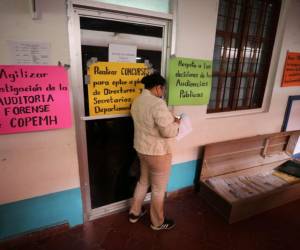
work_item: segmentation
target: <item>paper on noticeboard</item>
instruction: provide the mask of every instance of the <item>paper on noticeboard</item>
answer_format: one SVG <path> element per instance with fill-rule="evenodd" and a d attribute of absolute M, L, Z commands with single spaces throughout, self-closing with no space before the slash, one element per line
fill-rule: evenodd
<path fill-rule="evenodd" d="M 180 140 L 192 132 L 192 124 L 190 118 L 186 115 L 185 114 L 180 117 L 182 117 L 181 120 L 179 128 L 179 132 L 176 138 L 178 141 Z"/>

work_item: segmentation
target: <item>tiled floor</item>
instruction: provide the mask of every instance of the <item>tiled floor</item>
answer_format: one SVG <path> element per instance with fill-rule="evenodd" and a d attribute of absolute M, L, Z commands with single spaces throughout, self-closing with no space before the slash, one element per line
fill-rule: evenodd
<path fill-rule="evenodd" d="M 152 231 L 149 227 L 149 219 L 147 215 L 142 221 L 135 224 L 130 224 L 127 220 L 127 213 L 121 213 L 103 218 L 94 221 L 48 238 L 42 240 L 28 241 L 21 243 L 0 245 L 0 249 L 37 250 L 63 249 L 74 250 L 144 250 L 156 250 L 160 249 L 167 250 L 190 250 L 194 249 L 201 250 L 233 250 L 237 249 L 246 250 L 287 250 L 300 249 L 300 200 L 264 213 L 247 220 L 231 225 L 226 224 L 223 219 L 207 206 L 197 194 L 193 193 L 188 193 L 183 196 L 179 196 L 168 200 L 166 206 L 169 217 L 176 219 L 177 227 L 170 231 L 158 232 Z"/>

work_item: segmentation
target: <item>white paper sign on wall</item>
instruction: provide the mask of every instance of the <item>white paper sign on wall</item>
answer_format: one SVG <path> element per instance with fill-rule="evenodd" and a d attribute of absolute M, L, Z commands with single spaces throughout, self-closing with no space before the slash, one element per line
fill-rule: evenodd
<path fill-rule="evenodd" d="M 135 63 L 136 62 L 137 50 L 137 46 L 131 45 L 112 44 L 109 44 L 109 62 L 131 62 Z"/>
<path fill-rule="evenodd" d="M 7 44 L 9 48 L 10 54 L 10 60 L 11 64 L 16 65 L 49 65 L 50 63 L 50 43 L 41 42 L 19 41 L 7 41 Z"/>

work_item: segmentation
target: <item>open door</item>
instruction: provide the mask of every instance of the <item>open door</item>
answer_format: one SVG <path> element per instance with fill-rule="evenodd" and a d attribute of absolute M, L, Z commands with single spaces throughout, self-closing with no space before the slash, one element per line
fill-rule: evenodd
<path fill-rule="evenodd" d="M 136 48 L 135 63 L 144 63 L 147 67 L 160 72 L 164 76 L 167 54 L 167 37 L 170 21 L 146 18 L 130 15 L 124 15 L 113 13 L 100 12 L 92 10 L 80 10 L 73 11 L 73 18 L 72 29 L 75 33 L 70 42 L 75 50 L 73 57 L 76 61 L 76 70 L 71 70 L 77 77 L 73 87 L 74 104 L 76 113 L 77 137 L 79 156 L 81 185 L 84 203 L 86 219 L 93 219 L 113 212 L 122 210 L 127 208 L 129 204 L 128 200 L 132 197 L 136 182 L 139 176 L 139 162 L 133 146 L 133 123 L 130 115 L 91 115 L 89 107 L 90 103 L 88 89 L 89 79 L 88 72 L 89 66 L 97 62 L 109 62 L 109 45 L 121 45 L 132 46 Z"/>

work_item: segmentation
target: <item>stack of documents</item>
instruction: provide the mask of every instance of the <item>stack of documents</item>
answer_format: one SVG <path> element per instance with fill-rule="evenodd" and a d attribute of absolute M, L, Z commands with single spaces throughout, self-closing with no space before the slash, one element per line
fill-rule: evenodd
<path fill-rule="evenodd" d="M 249 176 L 242 176 L 220 177 L 221 176 L 211 178 L 205 181 L 206 183 L 218 192 L 222 196 L 229 199 L 230 201 L 234 201 L 247 198 L 263 193 L 267 192 L 288 184 L 286 181 L 273 175 L 273 171 L 269 171 L 267 172 Z"/>

